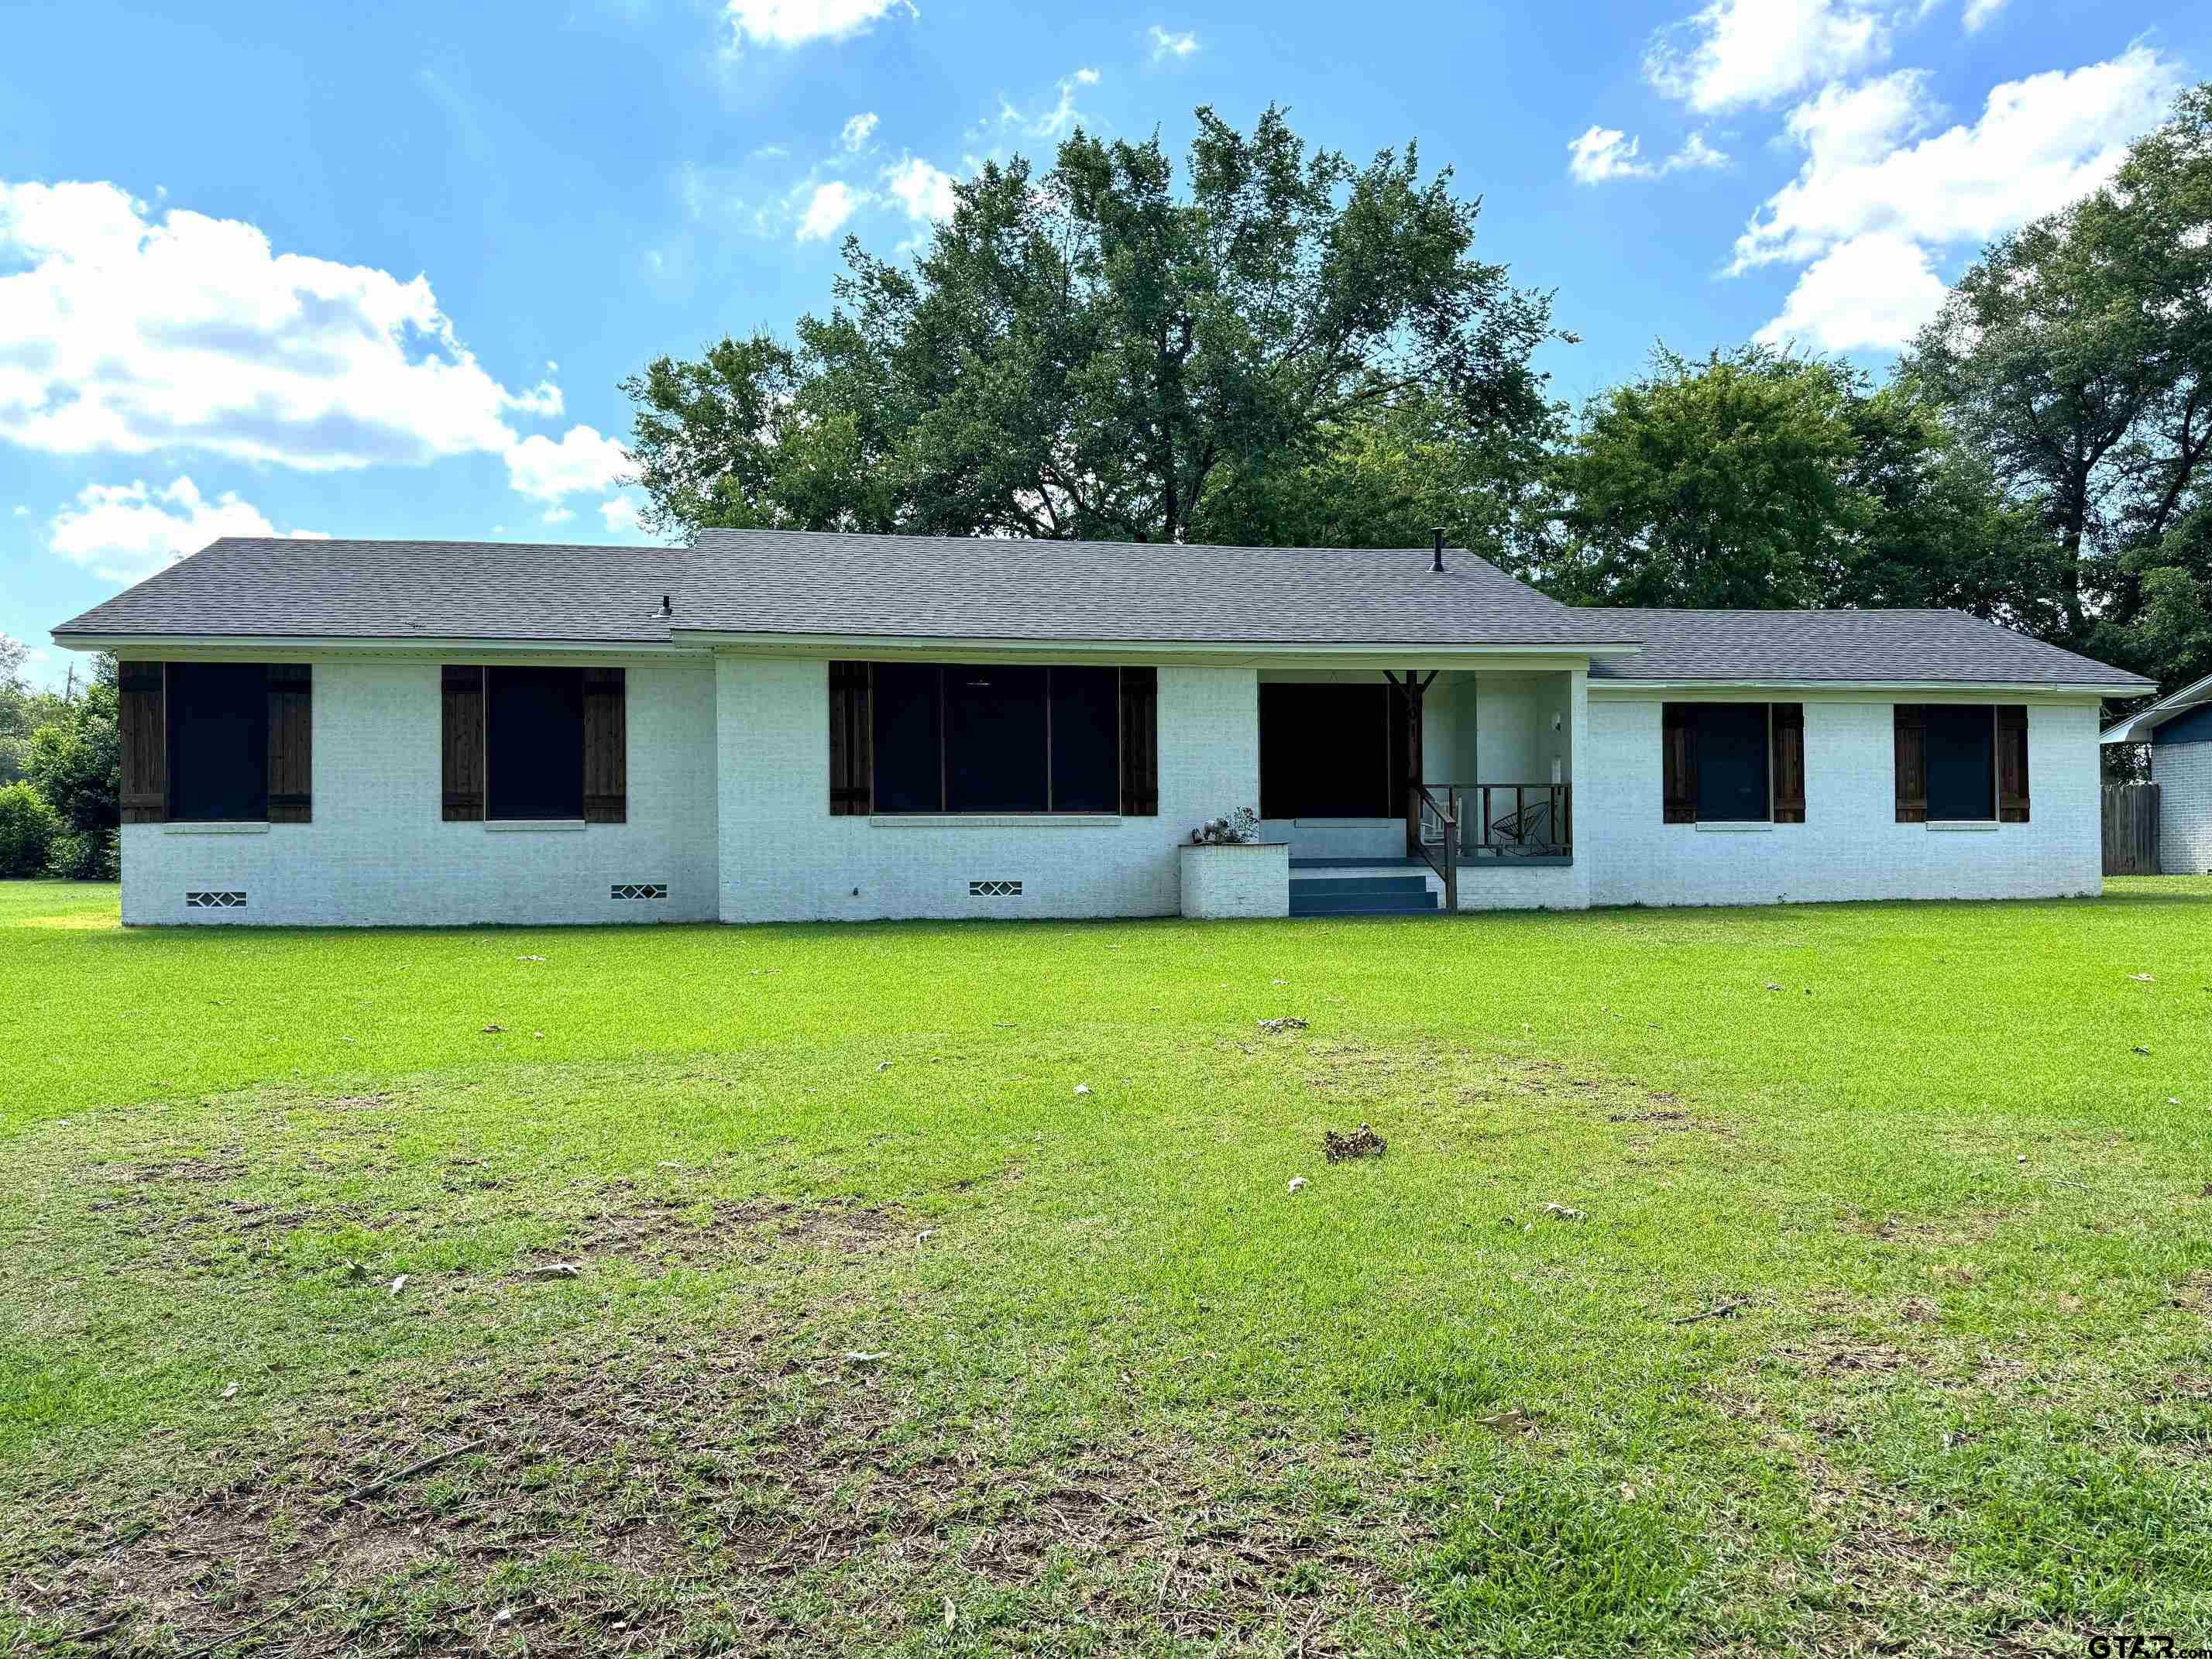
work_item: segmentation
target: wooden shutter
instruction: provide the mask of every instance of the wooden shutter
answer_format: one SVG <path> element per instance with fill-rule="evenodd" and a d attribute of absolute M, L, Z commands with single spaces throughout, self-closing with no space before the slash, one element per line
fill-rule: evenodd
<path fill-rule="evenodd" d="M 268 666 L 268 740 L 267 815 L 270 823 L 307 823 L 312 820 L 312 670 L 310 665 L 272 664 Z"/>
<path fill-rule="evenodd" d="M 2030 821 L 2027 707 L 2021 705 L 2000 705 L 1995 709 L 1998 805 L 1998 820 L 2008 823 L 2026 823 Z"/>
<path fill-rule="evenodd" d="M 1697 822 L 1697 767 L 1693 733 L 1693 705 L 1669 702 L 1662 706 L 1662 806 L 1665 823 Z"/>
<path fill-rule="evenodd" d="M 586 823 L 617 823 L 626 822 L 627 772 L 626 723 L 626 669 L 613 667 L 583 670 L 583 722 L 584 789 L 581 813 Z"/>
<path fill-rule="evenodd" d="M 167 667 L 161 662 L 124 661 L 118 664 L 121 821 L 125 823 L 161 823 L 167 818 L 167 777 L 165 692 Z"/>
<path fill-rule="evenodd" d="M 1124 667 L 1120 670 L 1121 733 L 1121 810 L 1123 816 L 1155 817 L 1159 814 L 1158 750 L 1158 671 L 1154 666 Z"/>
<path fill-rule="evenodd" d="M 833 661 L 829 664 L 829 739 L 830 810 L 831 816 L 867 816 L 872 810 L 872 674 L 867 663 Z"/>
<path fill-rule="evenodd" d="M 1893 732 L 1895 793 L 1895 820 L 1899 823 L 1925 823 L 1928 817 L 1928 781 L 1926 758 L 1924 705 L 1899 704 L 1893 707 Z"/>
<path fill-rule="evenodd" d="M 1806 820 L 1804 756 L 1804 711 L 1802 703 L 1776 703 L 1770 708 L 1773 822 L 1779 823 L 1803 823 Z"/>
<path fill-rule="evenodd" d="M 442 669 L 441 775 L 442 817 L 447 821 L 481 821 L 484 817 L 485 670 L 480 665 L 447 665 Z"/>

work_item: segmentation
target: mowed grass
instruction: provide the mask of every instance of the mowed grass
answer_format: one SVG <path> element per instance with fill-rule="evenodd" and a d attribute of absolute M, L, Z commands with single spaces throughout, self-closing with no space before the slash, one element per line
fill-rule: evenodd
<path fill-rule="evenodd" d="M 1042 1654 L 2078 1652 L 2099 1632 L 2212 1641 L 2212 880 L 2115 883 L 2103 901 L 1293 922 L 301 933 L 117 928 L 112 889 L 0 884 L 0 1651 Z M 1329 1164 L 1321 1136 L 1369 1122 L 1385 1156 Z"/>

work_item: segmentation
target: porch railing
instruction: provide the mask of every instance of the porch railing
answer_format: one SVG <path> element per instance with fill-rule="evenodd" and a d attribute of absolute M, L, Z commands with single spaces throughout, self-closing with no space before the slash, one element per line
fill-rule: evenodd
<path fill-rule="evenodd" d="M 1572 788 L 1565 784 L 1442 783 L 1414 785 L 1422 857 L 1442 873 L 1443 848 L 1449 841 L 1454 868 L 1460 860 L 1571 856 L 1572 843 Z"/>

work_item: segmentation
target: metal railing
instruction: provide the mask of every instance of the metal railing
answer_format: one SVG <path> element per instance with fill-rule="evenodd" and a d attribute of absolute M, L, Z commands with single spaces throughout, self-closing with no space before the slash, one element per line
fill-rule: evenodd
<path fill-rule="evenodd" d="M 1423 784 L 1415 786 L 1422 854 L 1433 868 L 1438 867 L 1441 846 L 1449 835 L 1455 863 L 1463 859 L 1571 856 L 1572 842 L 1572 785 L 1565 784 Z"/>

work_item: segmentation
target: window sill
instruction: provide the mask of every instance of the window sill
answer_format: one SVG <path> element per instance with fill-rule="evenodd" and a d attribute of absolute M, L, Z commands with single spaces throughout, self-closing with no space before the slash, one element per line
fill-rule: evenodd
<path fill-rule="evenodd" d="M 485 831 L 494 833 L 579 832 L 586 828 L 586 820 L 579 818 L 551 820 L 484 820 L 483 825 Z"/>
<path fill-rule="evenodd" d="M 867 821 L 872 828 L 900 829 L 930 829 L 1091 828 L 1118 826 L 1123 820 L 1116 814 L 931 814 L 871 815 Z"/>
<path fill-rule="evenodd" d="M 185 821 L 164 823 L 160 827 L 164 835 L 190 836 L 268 835 L 271 827 L 267 821 Z"/>
<path fill-rule="evenodd" d="M 1775 827 L 1771 821 L 1717 822 L 1698 821 L 1692 827 L 1699 834 L 1732 834 L 1771 832 Z"/>
<path fill-rule="evenodd" d="M 1932 832 L 1995 832 L 2000 828 L 1999 823 L 1994 820 L 1956 820 L 1932 821 L 1925 822 L 1924 828 Z"/>

